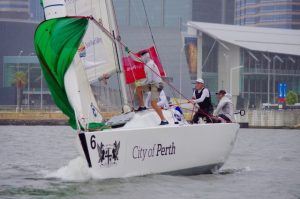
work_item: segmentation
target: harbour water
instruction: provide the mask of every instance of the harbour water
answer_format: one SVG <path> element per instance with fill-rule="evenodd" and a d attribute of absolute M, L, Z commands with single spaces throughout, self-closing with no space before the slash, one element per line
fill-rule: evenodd
<path fill-rule="evenodd" d="M 88 172 L 85 162 L 79 156 L 74 146 L 76 133 L 68 127 L 42 126 L 0 126 L 0 198 L 10 199 L 49 198 L 80 198 L 84 199 L 111 198 L 122 198 L 126 199 L 143 198 L 161 198 L 165 199 L 188 198 L 238 199 L 242 198 L 279 199 L 300 199 L 300 130 L 292 130 L 241 129 L 234 149 L 228 161 L 218 173 L 210 175 L 203 175 L 187 177 L 183 176 L 175 176 L 153 175 L 123 179 L 101 180 L 93 178 Z"/>

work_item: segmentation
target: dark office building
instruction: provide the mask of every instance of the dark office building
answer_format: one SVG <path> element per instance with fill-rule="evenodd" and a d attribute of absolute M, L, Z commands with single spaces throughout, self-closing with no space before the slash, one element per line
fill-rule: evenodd
<path fill-rule="evenodd" d="M 234 24 L 234 6 L 235 1 L 233 0 L 193 0 L 192 13 L 192 20 L 195 21 L 214 23 L 233 24 Z"/>

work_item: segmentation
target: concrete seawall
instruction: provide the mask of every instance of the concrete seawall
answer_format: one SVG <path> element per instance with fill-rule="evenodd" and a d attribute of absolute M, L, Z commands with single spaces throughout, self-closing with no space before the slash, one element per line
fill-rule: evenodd
<path fill-rule="evenodd" d="M 0 112 L 0 125 L 67 125 L 68 123 L 68 119 L 63 113 L 59 112 L 22 112 L 18 113 L 14 112 Z M 103 112 L 105 113 L 101 113 L 104 118 L 108 119 L 115 115 L 120 114 L 116 112 Z"/>
<path fill-rule="evenodd" d="M 237 115 L 236 117 L 236 121 L 242 123 L 248 123 L 249 127 L 266 128 L 295 128 L 300 127 L 300 110 L 248 110 L 250 111 L 246 111 L 246 115 L 244 117 Z"/>
<path fill-rule="evenodd" d="M 274 110 L 251 110 L 247 111 L 244 117 L 236 115 L 236 121 L 240 123 L 248 123 L 250 128 L 300 128 L 300 110 L 280 110 L 282 111 Z M 0 125 L 67 125 L 68 121 L 67 117 L 61 112 L 23 112 L 19 113 L 13 112 L 0 112 Z M 119 114 L 118 112 L 105 112 L 100 114 L 106 119 L 108 119 Z M 187 118 L 191 118 L 188 114 Z"/>

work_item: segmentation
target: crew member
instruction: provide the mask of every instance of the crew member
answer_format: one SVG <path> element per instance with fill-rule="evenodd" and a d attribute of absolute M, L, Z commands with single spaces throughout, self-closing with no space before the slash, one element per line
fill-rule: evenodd
<path fill-rule="evenodd" d="M 192 122 L 193 123 L 198 123 L 199 121 L 199 117 L 200 117 L 206 121 L 207 123 L 211 123 L 212 121 L 211 117 L 210 116 L 213 112 L 213 107 L 211 101 L 211 97 L 210 92 L 204 85 L 204 80 L 200 78 L 196 80 L 195 89 L 191 102 L 192 103 L 195 105 L 197 104 L 199 107 L 198 111 L 197 111 L 193 117 Z"/>
<path fill-rule="evenodd" d="M 160 93 L 159 97 L 159 101 L 157 103 L 158 106 L 162 108 L 167 110 L 168 108 L 169 110 L 169 103 L 166 95 L 163 89 Z M 148 92 L 147 96 L 145 100 L 145 104 L 146 108 L 149 108 L 150 106 L 151 92 Z"/>
<path fill-rule="evenodd" d="M 216 92 L 217 98 L 218 96 L 219 101 L 218 105 L 213 115 L 219 118 L 217 122 L 221 122 L 225 120 L 228 124 L 229 123 L 233 121 L 233 109 L 232 96 L 229 94 L 224 90 L 220 90 L 217 94 Z"/>
<path fill-rule="evenodd" d="M 163 88 L 163 84 L 161 76 L 158 68 L 154 61 L 151 59 L 149 53 L 146 51 L 141 54 L 141 59 L 144 63 L 145 64 L 144 69 L 146 75 L 146 79 L 140 80 L 138 85 L 136 85 L 136 91 L 138 99 L 139 107 L 136 111 L 141 111 L 146 110 L 146 108 L 144 102 L 143 91 L 146 92 L 151 92 L 151 99 L 150 97 L 152 107 L 160 117 L 161 121 L 160 125 L 165 125 L 169 124 L 167 120 L 165 118 L 161 109 L 157 104 L 157 100 L 159 97 L 160 93 Z"/>

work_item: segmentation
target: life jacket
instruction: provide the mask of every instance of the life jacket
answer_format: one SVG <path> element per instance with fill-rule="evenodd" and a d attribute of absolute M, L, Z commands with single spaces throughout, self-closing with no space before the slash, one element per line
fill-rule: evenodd
<path fill-rule="evenodd" d="M 211 100 L 211 95 L 209 90 L 209 97 L 206 97 L 203 102 L 198 103 L 199 106 L 201 110 L 207 113 L 208 113 L 212 114 L 213 110 L 213 106 Z M 195 92 L 195 93 L 196 99 L 202 98 L 201 97 L 204 89 L 205 89 L 207 88 L 203 88 L 199 93 L 196 89 Z"/>

